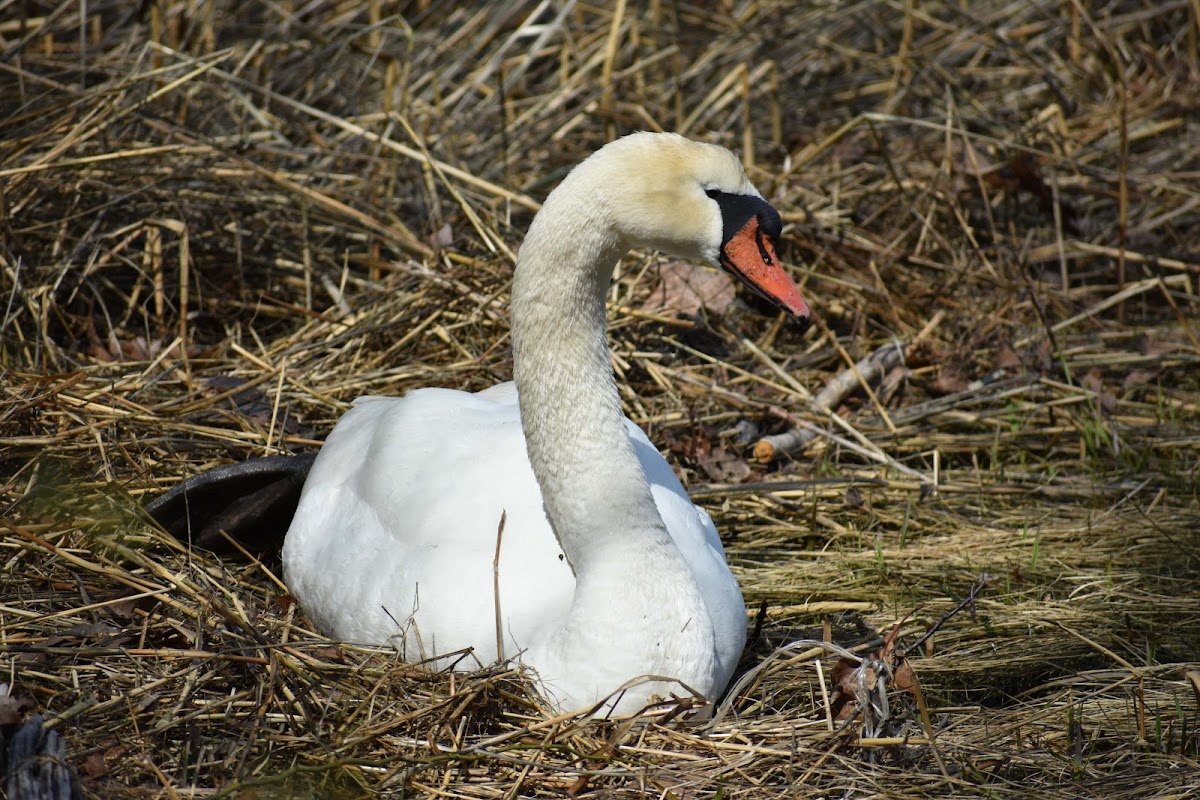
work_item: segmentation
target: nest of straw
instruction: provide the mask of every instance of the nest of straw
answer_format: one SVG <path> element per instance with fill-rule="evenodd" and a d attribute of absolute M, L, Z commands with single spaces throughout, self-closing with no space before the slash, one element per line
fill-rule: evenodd
<path fill-rule="evenodd" d="M 0 13 L 0 337 L 0 668 L 22 715 L 37 711 L 62 738 L 86 796 L 602 796 L 1181 797 L 1200 792 L 1199 387 L 1200 22 L 1194 2 L 1027 3 L 677 4 L 286 2 L 151 1 L 144 4 L 24 2 L 24 16 Z M 750 296 L 695 300 L 692 271 L 643 252 L 624 260 L 611 291 L 611 343 L 626 405 L 715 518 L 756 620 L 744 678 L 708 724 L 673 716 L 613 723 L 549 717 L 522 673 L 504 664 L 451 675 L 322 638 L 303 617 L 270 561 L 216 559 L 160 534 L 139 510 L 141 500 L 206 467 L 265 453 L 312 451 L 355 396 L 435 385 L 475 390 L 510 377 L 505 300 L 522 228 L 563 172 L 609 138 L 637 129 L 667 129 L 734 147 L 787 224 L 781 250 L 817 313 L 816 331 L 803 338 Z M 826 403 L 817 391 L 885 344 L 900 348 L 903 360 Z M 764 464 L 753 443 L 795 429 L 814 431 L 796 451 Z M 848 668 L 836 649 L 875 658 L 859 698 L 840 700 Z"/>

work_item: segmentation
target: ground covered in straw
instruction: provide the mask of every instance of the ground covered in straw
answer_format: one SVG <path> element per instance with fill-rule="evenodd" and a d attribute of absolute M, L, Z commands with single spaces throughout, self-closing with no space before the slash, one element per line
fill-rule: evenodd
<path fill-rule="evenodd" d="M 8 2 L 0 4 L 0 682 L 64 736 L 87 797 L 526 796 L 1188 798 L 1200 791 L 1200 299 L 1200 8 L 1194 2 L 1010 3 L 511 3 L 477 8 L 450 2 Z M 264 453 L 313 451 L 354 396 L 434 385 L 477 390 L 511 375 L 506 302 L 515 249 L 537 203 L 572 164 L 610 138 L 636 129 L 668 129 L 735 147 L 787 223 L 781 249 L 817 315 L 804 337 L 757 300 L 647 252 L 627 257 L 611 290 L 611 337 L 627 410 L 665 451 L 718 524 L 753 618 L 746 676 L 710 722 L 591 723 L 547 716 L 523 676 L 502 664 L 464 675 L 433 674 L 384 654 L 329 642 L 314 632 L 277 577 L 277 565 L 187 551 L 144 520 L 138 502 L 207 467 Z M 876 659 L 866 710 L 838 698 L 850 665 L 823 640 Z M 850 366 L 888 344 L 903 353 L 863 390 Z M 850 393 L 816 394 L 841 375 Z M 791 455 L 758 440 L 801 442 Z"/>

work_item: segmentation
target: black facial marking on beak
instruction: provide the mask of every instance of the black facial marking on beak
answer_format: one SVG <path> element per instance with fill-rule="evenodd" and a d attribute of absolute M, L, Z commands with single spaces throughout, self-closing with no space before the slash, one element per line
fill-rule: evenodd
<path fill-rule="evenodd" d="M 792 280 L 777 260 L 775 244 L 782 232 L 782 220 L 777 211 L 759 197 L 709 190 L 705 193 L 719 204 L 723 228 L 719 259 L 722 267 L 756 292 L 792 317 L 798 323 L 806 329 L 810 320 L 809 308 Z"/>
<path fill-rule="evenodd" d="M 727 243 L 739 232 L 743 229 L 748 221 L 756 215 L 759 219 L 759 229 L 761 234 L 769 237 L 771 241 L 778 241 L 782 233 L 782 220 L 778 212 L 763 199 L 755 196 L 729 193 L 714 189 L 706 190 L 706 195 L 717 202 L 721 212 L 723 223 L 722 242 Z"/>

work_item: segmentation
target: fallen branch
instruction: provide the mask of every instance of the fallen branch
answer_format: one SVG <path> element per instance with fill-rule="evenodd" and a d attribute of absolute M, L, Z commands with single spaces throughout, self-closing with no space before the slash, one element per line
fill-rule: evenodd
<path fill-rule="evenodd" d="M 868 356 L 838 375 L 814 396 L 812 403 L 815 408 L 829 414 L 855 390 L 880 378 L 893 368 L 903 363 L 905 351 L 904 347 L 895 341 L 877 349 Z M 770 462 L 782 456 L 799 454 L 822 432 L 814 426 L 796 426 L 782 433 L 764 437 L 757 442 L 754 449 L 754 457 L 761 462 Z"/>

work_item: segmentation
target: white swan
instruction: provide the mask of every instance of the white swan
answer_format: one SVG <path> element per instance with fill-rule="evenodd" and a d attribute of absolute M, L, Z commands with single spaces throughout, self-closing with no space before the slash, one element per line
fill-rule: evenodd
<path fill-rule="evenodd" d="M 515 656 L 533 670 L 542 692 L 557 711 L 579 710 L 597 704 L 630 680 L 647 674 L 671 678 L 714 700 L 729 681 L 745 641 L 746 610 L 709 515 L 692 504 L 675 475 L 641 430 L 622 415 L 607 347 L 605 296 L 615 262 L 633 246 L 722 265 L 796 317 L 807 319 L 808 307 L 773 255 L 781 219 L 752 186 L 732 152 L 670 134 L 639 133 L 608 144 L 574 169 L 550 195 L 530 226 L 516 266 L 511 305 L 515 380 L 475 394 L 436 388 L 416 390 L 401 398 L 362 397 L 332 431 L 311 470 L 283 548 L 285 580 L 314 623 L 340 640 L 393 644 L 411 661 L 473 647 L 472 656 L 453 661 L 464 669 Z M 603 711 L 633 713 L 655 697 L 685 692 L 676 682 L 644 682 L 612 698 Z M 497 598 L 493 570 L 501 512 L 507 515 L 499 547 Z"/>

